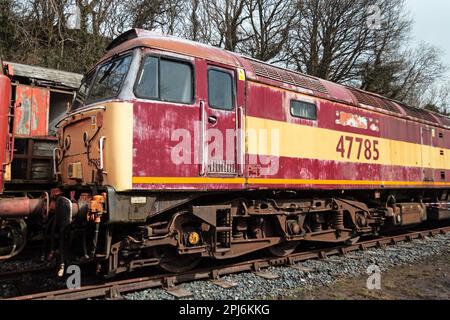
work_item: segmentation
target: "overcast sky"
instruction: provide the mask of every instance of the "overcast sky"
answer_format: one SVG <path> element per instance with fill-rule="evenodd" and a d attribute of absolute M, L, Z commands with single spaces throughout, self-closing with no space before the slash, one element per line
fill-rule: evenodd
<path fill-rule="evenodd" d="M 424 41 L 440 48 L 445 51 L 444 54 L 443 59 L 446 64 L 450 65 L 450 0 L 406 0 L 406 6 L 410 11 L 414 22 L 413 37 L 416 42 Z"/>

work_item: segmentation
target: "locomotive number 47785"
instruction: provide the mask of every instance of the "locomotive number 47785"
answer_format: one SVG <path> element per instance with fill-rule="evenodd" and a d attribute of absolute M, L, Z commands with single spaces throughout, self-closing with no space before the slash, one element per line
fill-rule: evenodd
<path fill-rule="evenodd" d="M 347 136 L 341 136 L 336 147 L 336 152 L 340 153 L 342 158 L 352 159 L 355 155 L 358 160 L 362 159 L 363 157 L 367 160 L 372 160 L 377 161 L 380 157 L 378 146 L 379 146 L 379 141 L 375 140 L 365 139 L 357 137 Z"/>

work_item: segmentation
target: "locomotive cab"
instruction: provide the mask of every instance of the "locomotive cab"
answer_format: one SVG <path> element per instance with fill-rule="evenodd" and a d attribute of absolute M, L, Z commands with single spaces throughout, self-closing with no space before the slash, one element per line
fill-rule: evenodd
<path fill-rule="evenodd" d="M 63 187 L 58 191 L 59 198 L 55 206 L 56 216 L 64 217 L 63 229 L 68 225 L 77 221 L 92 221 L 96 226 L 91 257 L 109 258 L 116 239 L 112 239 L 110 229 L 121 224 L 144 224 L 150 216 L 161 216 L 163 221 L 172 214 L 168 210 L 181 206 L 196 197 L 200 197 L 208 190 L 241 189 L 244 184 L 243 172 L 244 142 L 242 133 L 236 134 L 243 124 L 243 113 L 245 73 L 235 67 L 237 61 L 230 55 L 221 53 L 221 49 L 213 49 L 223 56 L 223 61 L 206 61 L 195 56 L 199 49 L 197 44 L 189 43 L 190 54 L 182 53 L 179 41 L 145 32 L 147 40 L 144 46 L 139 36 L 133 41 L 113 43 L 104 59 L 86 75 L 74 100 L 70 114 L 59 123 L 59 142 L 55 154 L 56 174 Z M 177 243 L 172 236 L 180 230 L 168 230 L 168 222 L 155 222 L 160 228 L 139 226 L 138 236 L 142 238 L 142 229 L 148 236 L 166 234 L 166 239 L 160 244 L 172 247 Z M 199 249 L 203 244 L 201 234 L 202 218 L 196 218 L 195 228 L 189 219 L 185 235 L 197 241 L 182 242 L 188 252 Z M 217 136 L 226 137 L 227 146 L 220 145 L 216 150 L 217 156 L 207 160 L 205 148 L 207 130 L 213 130 Z M 160 258 L 154 258 L 150 264 L 161 264 Z M 186 263 L 189 267 L 194 262 L 190 256 Z M 192 182 L 201 186 L 196 191 L 192 187 Z M 180 270 L 180 266 L 173 269 L 166 264 L 166 269 Z M 161 255 L 151 250 L 150 256 Z M 89 250 L 85 249 L 84 256 L 89 256 Z M 169 249 L 165 254 L 172 254 L 173 250 Z M 162 193 L 166 189 L 173 193 Z"/>

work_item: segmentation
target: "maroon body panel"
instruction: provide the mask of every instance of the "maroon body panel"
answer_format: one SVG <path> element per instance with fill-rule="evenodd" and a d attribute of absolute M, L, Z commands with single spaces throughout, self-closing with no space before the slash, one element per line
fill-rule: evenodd
<path fill-rule="evenodd" d="M 147 41 L 144 34 L 140 40 L 135 40 L 120 45 L 120 50 L 127 50 L 136 46 L 153 47 L 163 54 L 179 56 L 185 54 L 187 59 L 193 62 L 195 71 L 195 103 L 187 105 L 138 99 L 134 101 L 133 176 L 139 179 L 140 183 L 133 183 L 133 188 L 151 190 L 220 190 L 263 189 L 363 189 L 439 187 L 447 189 L 450 184 L 450 172 L 444 168 L 425 168 L 396 165 L 374 164 L 283 157 L 279 157 L 279 170 L 274 174 L 265 176 L 253 171 L 249 155 L 240 153 L 239 133 L 232 140 L 233 146 L 220 145 L 227 161 L 235 162 L 231 172 L 214 172 L 214 152 L 210 154 L 206 163 L 202 162 L 203 143 L 200 138 L 202 130 L 216 130 L 225 135 L 227 130 L 243 128 L 243 120 L 239 117 L 251 117 L 330 130 L 343 135 L 352 134 L 441 148 L 447 152 L 450 147 L 449 119 L 429 112 L 408 107 L 380 96 L 271 66 L 229 52 L 216 56 L 217 48 L 202 47 L 195 49 L 191 46 L 184 47 L 182 42 L 171 45 L 165 51 L 163 41 L 149 36 Z M 211 108 L 208 101 L 208 85 L 207 70 L 212 67 L 225 69 L 235 76 L 236 93 L 234 109 L 227 111 Z M 313 121 L 292 117 L 290 113 L 290 99 L 311 100 L 317 105 L 317 120 Z M 348 125 L 345 121 L 350 115 L 367 119 L 366 125 L 362 127 Z M 173 161 L 173 156 L 180 144 L 184 142 L 190 152 L 178 155 L 182 162 Z M 142 178 L 156 178 L 156 182 L 142 183 Z M 213 143 L 215 139 L 208 134 L 206 145 Z M 183 141 L 182 131 L 188 132 L 188 141 Z M 210 117 L 218 120 L 213 124 L 208 121 Z M 163 177 L 174 178 L 165 182 Z M 297 137 L 291 137 L 294 144 Z M 240 72 L 246 74 L 242 79 Z"/>

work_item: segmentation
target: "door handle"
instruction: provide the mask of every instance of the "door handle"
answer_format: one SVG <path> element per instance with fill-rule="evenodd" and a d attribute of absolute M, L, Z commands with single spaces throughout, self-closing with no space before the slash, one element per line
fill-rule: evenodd
<path fill-rule="evenodd" d="M 218 120 L 216 116 L 209 116 L 208 118 L 208 122 L 213 125 L 214 125 L 216 124 Z"/>

